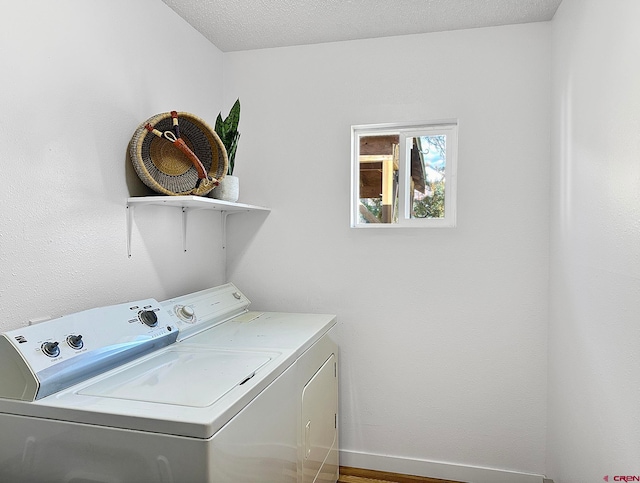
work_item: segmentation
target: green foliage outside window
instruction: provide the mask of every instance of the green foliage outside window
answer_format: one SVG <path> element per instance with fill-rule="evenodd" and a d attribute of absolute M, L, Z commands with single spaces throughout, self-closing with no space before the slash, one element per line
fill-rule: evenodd
<path fill-rule="evenodd" d="M 433 182 L 429 184 L 430 190 L 433 194 L 424 198 L 425 199 L 414 201 L 414 216 L 417 218 L 442 218 L 445 214 L 444 206 L 445 198 L 445 184 L 444 180 L 439 182 Z"/>

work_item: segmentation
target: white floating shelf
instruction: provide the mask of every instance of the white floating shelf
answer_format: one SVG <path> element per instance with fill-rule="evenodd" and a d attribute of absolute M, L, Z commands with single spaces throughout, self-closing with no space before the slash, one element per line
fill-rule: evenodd
<path fill-rule="evenodd" d="M 189 195 L 183 196 L 155 196 L 131 197 L 127 199 L 127 248 L 128 256 L 131 257 L 131 236 L 133 216 L 135 207 L 151 205 L 163 206 L 179 208 L 182 210 L 182 227 L 183 249 L 186 253 L 187 214 L 189 210 L 208 210 L 221 212 L 222 226 L 222 231 L 221 235 L 222 243 L 222 248 L 226 249 L 226 219 L 228 215 L 239 213 L 256 211 L 261 212 L 270 212 L 269 208 L 247 204 L 224 201 L 211 198 Z"/>
<path fill-rule="evenodd" d="M 127 207 L 147 205 L 154 205 L 169 206 L 183 208 L 205 209 L 217 211 L 239 212 L 244 211 L 270 211 L 270 208 L 239 203 L 224 201 L 211 198 L 189 195 L 183 196 L 154 196 L 132 197 L 128 198 L 127 203 Z"/>

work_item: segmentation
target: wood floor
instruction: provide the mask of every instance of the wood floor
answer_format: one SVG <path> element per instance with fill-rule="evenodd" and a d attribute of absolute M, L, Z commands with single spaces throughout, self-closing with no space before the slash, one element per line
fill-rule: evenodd
<path fill-rule="evenodd" d="M 338 483 L 462 483 L 450 480 L 446 480 L 430 478 L 378 471 L 340 466 L 340 475 Z"/>

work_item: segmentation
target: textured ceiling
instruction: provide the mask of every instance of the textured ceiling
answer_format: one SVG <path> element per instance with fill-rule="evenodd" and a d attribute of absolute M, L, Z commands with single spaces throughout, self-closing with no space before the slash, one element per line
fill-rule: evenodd
<path fill-rule="evenodd" d="M 562 0 L 161 0 L 224 52 L 391 36 L 544 21 L 551 20 Z"/>

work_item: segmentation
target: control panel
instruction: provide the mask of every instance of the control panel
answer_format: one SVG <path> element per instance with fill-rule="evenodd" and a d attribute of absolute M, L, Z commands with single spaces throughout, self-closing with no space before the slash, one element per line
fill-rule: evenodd
<path fill-rule="evenodd" d="M 163 301 L 161 304 L 166 314 L 179 329 L 178 341 L 207 328 L 212 327 L 243 313 L 247 312 L 250 301 L 231 283 Z"/>
<path fill-rule="evenodd" d="M 16 398 L 31 400 L 40 398 L 165 346 L 176 341 L 179 329 L 154 298 L 140 301 L 92 309 L 4 333 L 0 338 L 0 363 L 4 368 L 0 375 L 0 397 L 15 397 L 16 393 L 27 392 Z M 29 387 L 11 389 L 12 384 L 23 384 Z"/>

